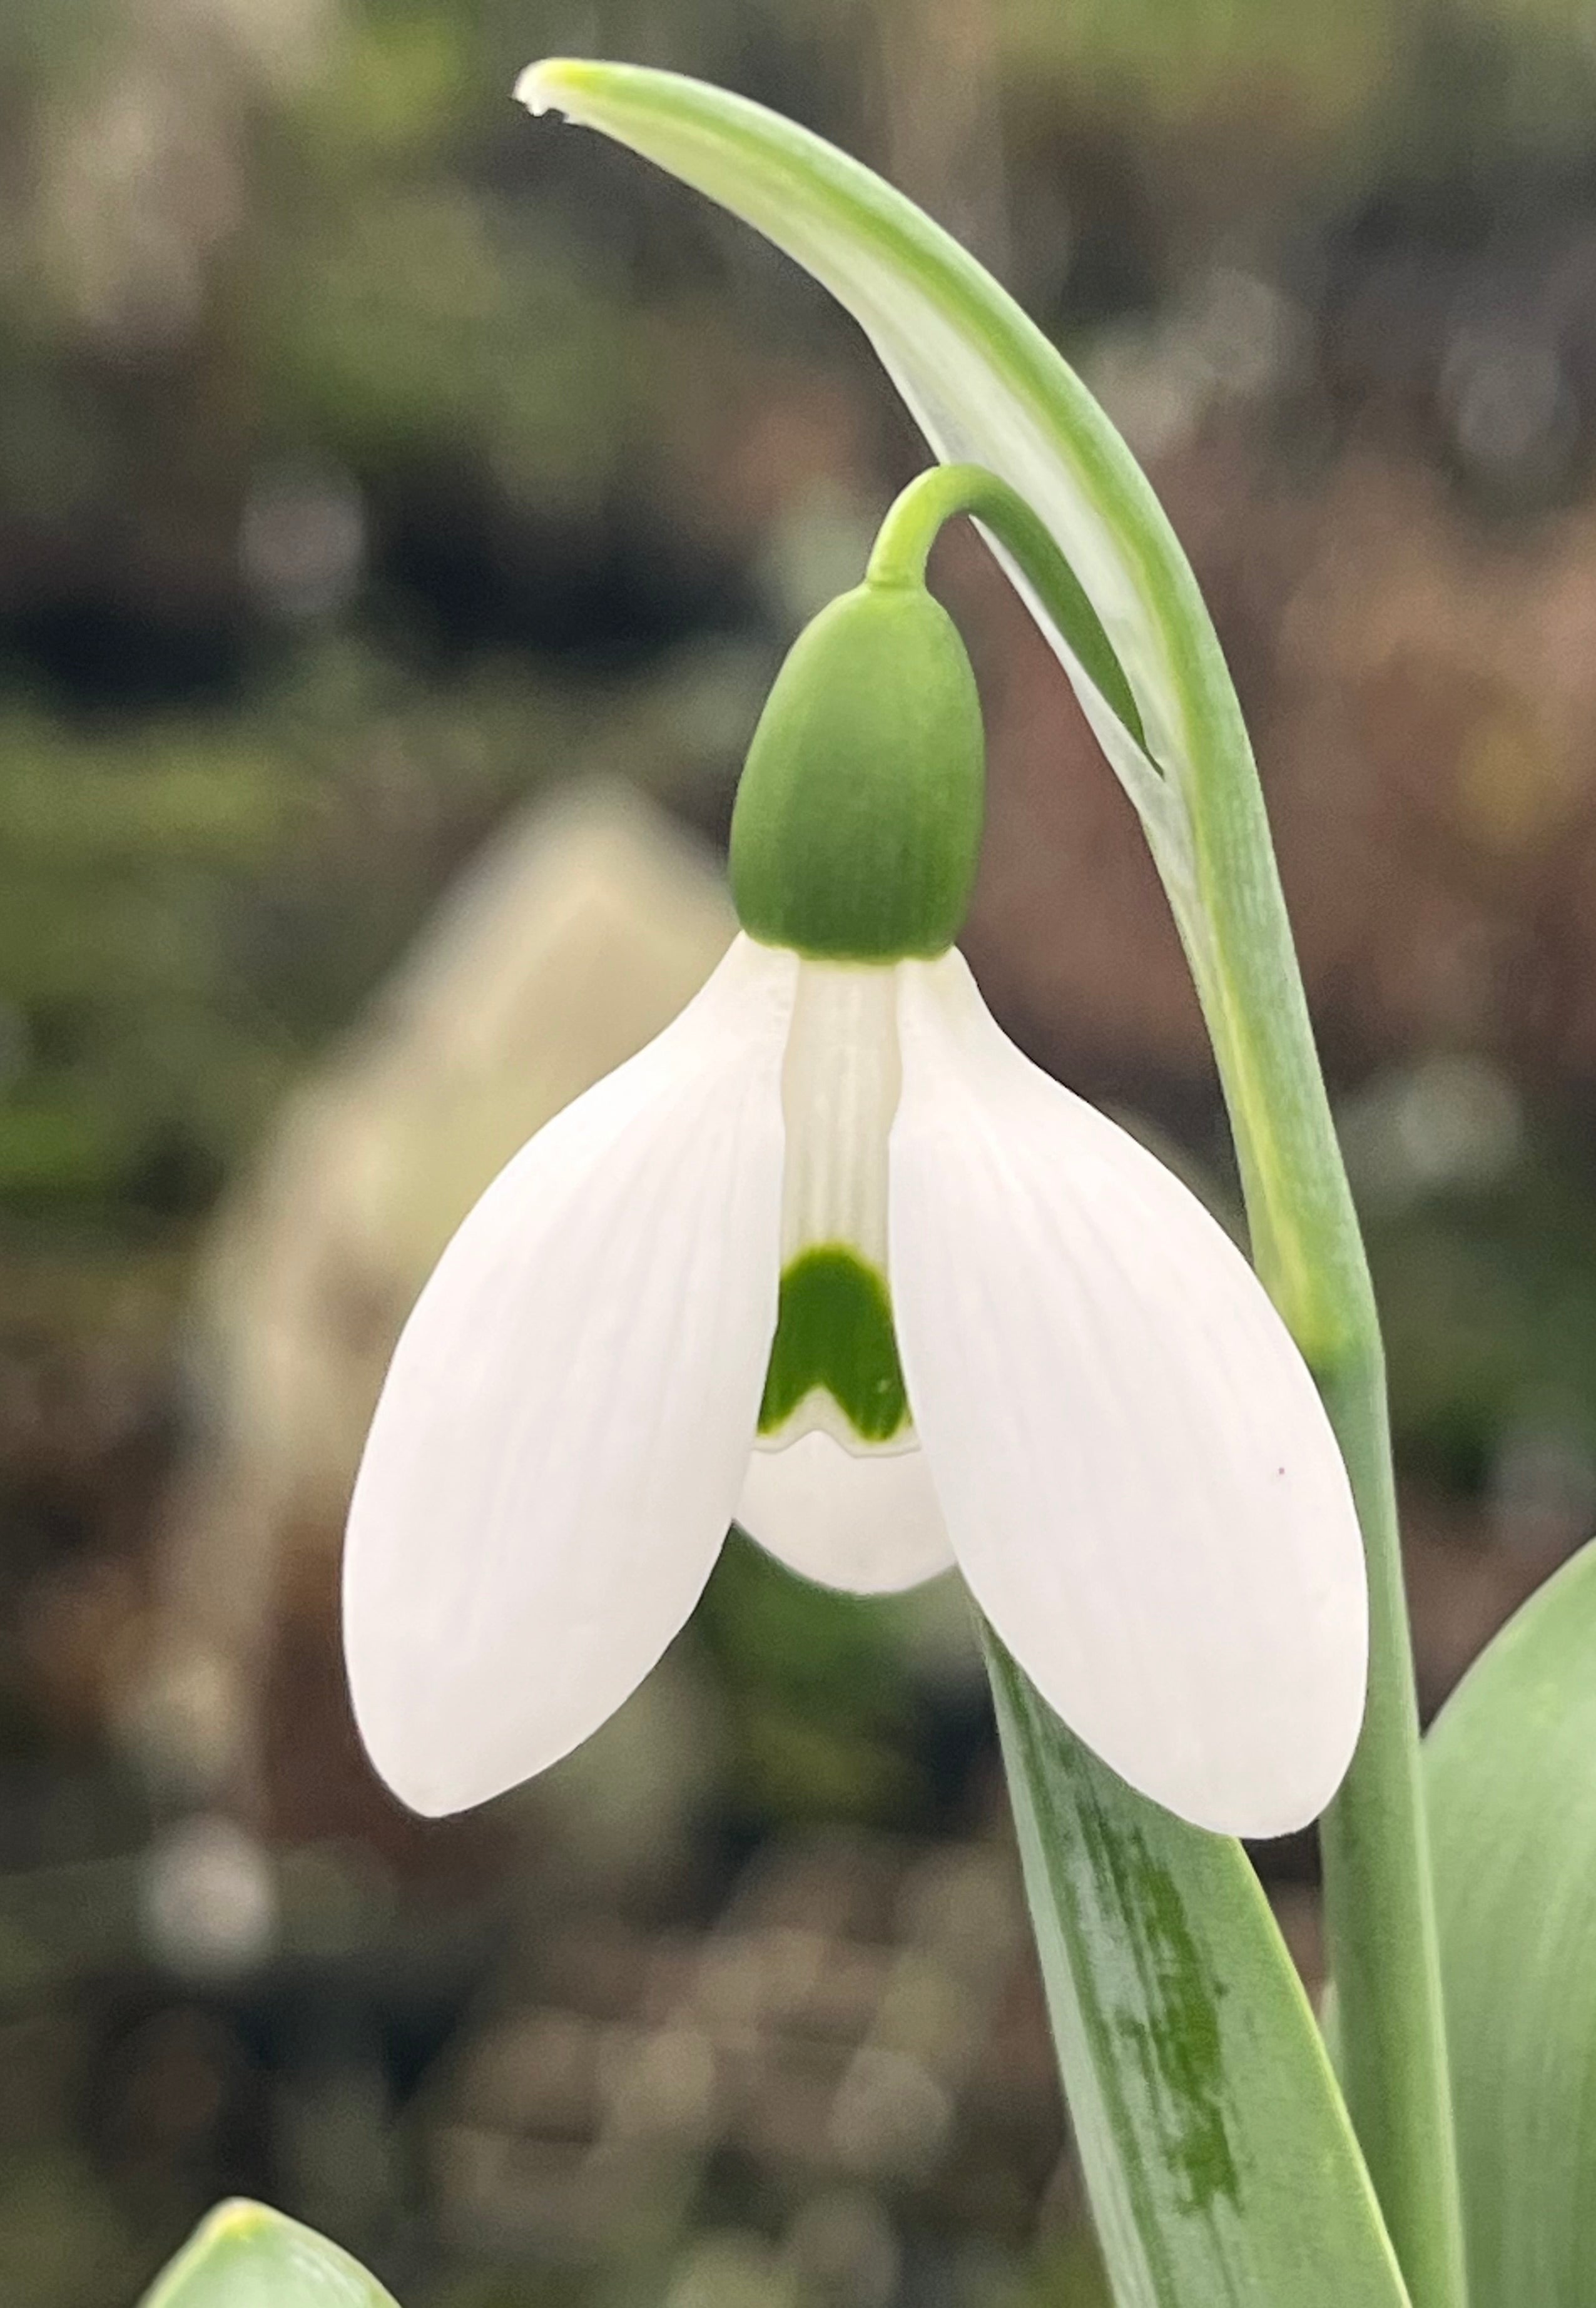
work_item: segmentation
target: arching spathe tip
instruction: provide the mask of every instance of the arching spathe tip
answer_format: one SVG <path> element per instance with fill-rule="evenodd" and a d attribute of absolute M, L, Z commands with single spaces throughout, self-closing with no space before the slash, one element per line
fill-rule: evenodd
<path fill-rule="evenodd" d="M 586 69 L 578 58 L 551 57 L 539 60 L 523 68 L 512 90 L 513 99 L 536 117 L 554 110 L 572 120 L 578 119 Z"/>

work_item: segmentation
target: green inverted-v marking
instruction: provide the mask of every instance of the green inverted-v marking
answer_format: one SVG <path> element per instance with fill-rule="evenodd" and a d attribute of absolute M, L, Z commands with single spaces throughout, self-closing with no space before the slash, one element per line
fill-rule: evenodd
<path fill-rule="evenodd" d="M 907 1395 L 895 1341 L 885 1279 L 844 1244 L 822 1244 L 806 1250 L 789 1264 L 781 1277 L 778 1319 L 758 1424 L 761 1434 L 776 1433 L 816 1386 L 829 1391 L 861 1440 L 876 1443 L 889 1440 L 909 1422 Z"/>

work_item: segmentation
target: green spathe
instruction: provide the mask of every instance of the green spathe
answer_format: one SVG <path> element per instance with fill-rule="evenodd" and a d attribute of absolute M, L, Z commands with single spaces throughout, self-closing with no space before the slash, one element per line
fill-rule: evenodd
<path fill-rule="evenodd" d="M 968 909 L 978 860 L 984 803 L 984 744 L 979 697 L 964 646 L 950 616 L 919 584 L 868 581 L 829 605 L 803 632 L 781 670 L 753 738 L 733 813 L 730 848 L 731 891 L 743 927 L 755 937 L 827 960 L 881 962 L 940 954 L 955 941 Z"/>
<path fill-rule="evenodd" d="M 887 1442 L 909 1423 L 907 1396 L 894 1337 L 888 1291 L 884 1279 L 845 1244 L 824 1244 L 804 1251 L 787 1266 L 781 1279 L 778 1321 L 760 1413 L 760 1433 L 777 1433 L 814 1388 L 825 1388 L 863 1442 Z"/>

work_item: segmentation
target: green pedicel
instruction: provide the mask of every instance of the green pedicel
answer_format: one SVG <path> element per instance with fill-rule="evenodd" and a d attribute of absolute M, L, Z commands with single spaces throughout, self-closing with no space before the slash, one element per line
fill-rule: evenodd
<path fill-rule="evenodd" d="M 787 1266 L 781 1278 L 778 1320 L 759 1418 L 761 1434 L 776 1434 L 816 1386 L 829 1391 L 861 1442 L 882 1444 L 899 1434 L 910 1421 L 907 1396 L 893 1332 L 889 1295 L 884 1279 L 845 1244 L 824 1244 L 805 1250 Z"/>

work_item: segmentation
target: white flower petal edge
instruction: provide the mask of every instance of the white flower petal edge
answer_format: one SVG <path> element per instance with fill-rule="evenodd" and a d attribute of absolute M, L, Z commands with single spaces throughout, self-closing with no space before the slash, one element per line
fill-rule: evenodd
<path fill-rule="evenodd" d="M 920 1437 L 961 1568 L 982 1612 L 1044 1695 L 1080 1737 L 1134 1787 L 1197 1825 L 1257 1838 L 1298 1829 L 1321 1812 L 1346 1770 L 1362 1717 L 1367 1659 L 1367 1595 L 1359 1534 L 1342 1461 L 1309 1374 L 1250 1266 L 1188 1191 L 1126 1134 L 1031 1065 L 996 1026 L 958 953 L 902 968 L 900 1003 L 903 1090 L 891 1140 L 890 1270 L 902 1362 Z"/>
<path fill-rule="evenodd" d="M 651 1045 L 556 1117 L 506 1167 L 456 1233 L 402 1333 L 367 1444 L 351 1508 L 344 1569 L 344 1639 L 356 1717 L 376 1769 L 406 1803 L 428 1814 L 465 1808 L 531 1776 L 577 1745 L 630 1694 L 689 1616 L 721 1546 L 747 1468 L 776 1317 L 783 1141 L 780 1075 L 794 994 L 797 958 L 738 937 L 699 996 Z"/>
<path fill-rule="evenodd" d="M 736 1517 L 746 1531 L 788 1567 L 817 1582 L 863 1596 L 910 1588 L 951 1567 L 953 1556 L 920 1449 L 852 1451 L 817 1428 L 781 1450 L 755 1449 Z"/>

